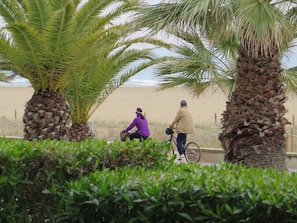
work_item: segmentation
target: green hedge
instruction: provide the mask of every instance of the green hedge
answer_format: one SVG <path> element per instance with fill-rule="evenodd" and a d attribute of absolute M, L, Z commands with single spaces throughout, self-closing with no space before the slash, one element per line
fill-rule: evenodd
<path fill-rule="evenodd" d="M 297 191 L 296 186 L 297 178 L 296 173 L 280 172 L 274 169 L 246 168 L 239 165 L 222 164 L 211 166 L 202 166 L 198 164 L 179 165 L 167 159 L 167 154 L 170 150 L 168 145 L 149 140 L 142 143 L 134 142 L 115 142 L 110 144 L 105 141 L 92 140 L 80 143 L 55 141 L 33 142 L 0 139 L 0 222 L 61 222 L 65 223 L 125 222 L 296 222 L 297 216 Z"/>
<path fill-rule="evenodd" d="M 168 145 L 158 143 L 150 139 L 139 144 L 137 141 L 119 142 L 108 143 L 104 140 L 90 140 L 78 143 L 66 141 L 46 141 L 32 142 L 20 140 L 12 140 L 1 138 L 0 141 L 0 222 L 43 222 L 47 219 L 54 223 L 54 213 L 58 210 L 53 210 L 55 202 L 60 199 L 55 193 L 59 193 L 64 191 L 65 182 L 74 181 L 97 171 L 107 168 L 111 171 L 116 168 L 141 166 L 144 168 L 154 168 L 160 165 L 161 162 L 167 161 Z"/>
<path fill-rule="evenodd" d="M 297 192 L 296 187 L 297 177 L 295 173 L 280 172 L 270 169 L 247 169 L 241 166 L 226 164 L 208 167 L 195 164 L 187 165 L 178 165 L 172 164 L 166 167 L 152 170 L 138 168 L 130 169 L 126 168 L 120 171 L 112 171 L 106 170 L 92 174 L 77 181 L 70 182 L 66 193 L 59 195 L 63 198 L 59 204 L 63 211 L 60 216 L 61 222 L 86 222 L 90 223 L 97 222 L 268 222 L 296 222 L 297 216 Z"/>

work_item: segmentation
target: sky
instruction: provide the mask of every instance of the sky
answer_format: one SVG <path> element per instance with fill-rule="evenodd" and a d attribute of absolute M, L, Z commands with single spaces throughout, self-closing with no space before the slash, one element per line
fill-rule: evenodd
<path fill-rule="evenodd" d="M 126 84 L 126 85 L 130 85 L 130 84 L 134 85 L 136 83 L 137 85 L 137 81 L 143 80 L 147 80 L 149 82 L 146 84 L 150 85 L 150 84 L 154 85 L 158 80 L 153 74 L 153 69 L 149 68 L 143 71 L 131 78 L 130 79 Z M 291 52 L 286 53 L 286 55 L 283 59 L 282 61 L 282 65 L 285 69 L 288 68 L 297 66 L 297 46 L 293 48 L 292 47 Z M 161 50 L 158 52 L 160 56 L 165 55 L 170 55 L 170 53 L 166 50 Z M 156 4 L 160 2 L 160 0 L 144 0 L 149 4 Z M 22 83 L 26 83 L 26 81 L 18 78 L 17 82 L 18 81 L 20 81 Z M 0 28 L 3 24 L 3 22 L 1 22 L 1 16 L 0 18 Z M 168 38 L 166 37 L 165 37 L 163 38 Z M 168 41 L 170 41 L 169 38 Z M 297 41 L 295 44 L 296 45 Z"/>
<path fill-rule="evenodd" d="M 285 57 L 283 58 L 282 63 L 285 68 L 289 68 L 297 66 L 297 46 L 293 47 L 290 51 L 291 52 L 286 53 Z"/>

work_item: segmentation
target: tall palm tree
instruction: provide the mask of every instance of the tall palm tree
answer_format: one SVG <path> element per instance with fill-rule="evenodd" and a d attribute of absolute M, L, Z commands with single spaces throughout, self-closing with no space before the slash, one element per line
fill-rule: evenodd
<path fill-rule="evenodd" d="M 227 104 L 222 120 L 222 133 L 218 135 L 225 153 L 224 158 L 226 162 L 235 163 L 241 163 L 248 166 L 261 167 L 274 167 L 281 170 L 286 169 L 285 158 L 286 141 L 285 136 L 285 125 L 289 123 L 284 116 L 286 112 L 284 104 L 287 99 L 281 78 L 282 70 L 280 59 L 281 50 L 286 48 L 292 41 L 296 32 L 296 8 L 295 1 L 272 0 L 216 0 L 212 1 L 204 0 L 194 1 L 184 0 L 170 3 L 162 3 L 144 8 L 139 17 L 139 25 L 151 27 L 155 30 L 170 30 L 174 27 L 182 31 L 189 29 L 197 30 L 202 36 L 211 42 L 222 39 L 227 39 L 231 36 L 239 35 L 238 44 L 238 56 L 236 64 L 236 86 Z"/>
<path fill-rule="evenodd" d="M 62 92 L 69 105 L 71 113 L 72 123 L 69 134 L 69 139 L 73 141 L 81 141 L 93 136 L 90 130 L 87 122 L 93 113 L 106 98 L 129 78 L 146 68 L 162 61 L 162 58 L 155 56 L 151 51 L 158 47 L 164 47 L 169 48 L 170 44 L 165 43 L 155 38 L 147 38 L 141 30 L 131 29 L 131 17 L 137 6 L 137 0 L 128 4 L 116 4 L 110 9 L 110 5 L 106 5 L 104 12 L 98 18 L 100 24 L 96 27 L 100 41 L 97 51 L 96 59 L 87 68 L 83 63 L 81 68 L 69 73 L 66 86 Z M 129 16 L 124 16 L 125 20 L 120 18 L 129 12 Z M 135 35 L 136 31 L 139 34 Z"/>
<path fill-rule="evenodd" d="M 156 47 L 156 45 L 164 47 L 169 47 L 169 44 L 164 44 L 159 40 L 139 37 L 132 40 L 120 41 L 123 35 L 118 35 L 113 38 L 109 31 L 109 35 L 106 35 L 101 39 L 106 38 L 104 49 L 106 50 L 99 51 L 103 54 L 94 63 L 82 72 L 73 74 L 74 78 L 69 80 L 67 85 L 63 92 L 63 94 L 68 102 L 71 110 L 72 124 L 69 135 L 69 139 L 73 141 L 81 141 L 93 137 L 87 122 L 93 113 L 106 98 L 115 90 L 132 76 L 136 74 L 140 71 L 146 68 L 162 61 L 162 58 L 157 58 L 153 55 L 150 55 L 150 51 Z M 153 46 L 140 49 L 133 47 L 134 44 L 143 42 L 150 43 Z M 119 29 L 126 29 L 127 23 L 116 28 Z"/>
<path fill-rule="evenodd" d="M 101 34 L 97 28 L 102 26 L 102 23 L 108 23 L 104 20 L 97 19 L 104 13 L 106 8 L 113 5 L 114 1 L 110 0 L 26 0 L 19 1 L 10 0 L 0 1 L 0 14 L 5 24 L 1 29 L 0 38 L 0 69 L 5 70 L 10 70 L 29 80 L 34 90 L 33 96 L 27 103 L 23 118 L 24 126 L 24 138 L 29 140 L 52 139 L 66 139 L 68 134 L 69 125 L 71 120 L 68 105 L 62 94 L 67 82 L 68 75 L 91 65 L 97 59 L 99 50 L 102 44 L 100 41 Z M 137 0 L 125 0 L 116 2 L 121 4 L 121 13 L 124 13 L 134 6 L 138 4 Z M 114 17 L 105 16 L 105 19 L 108 20 Z"/>

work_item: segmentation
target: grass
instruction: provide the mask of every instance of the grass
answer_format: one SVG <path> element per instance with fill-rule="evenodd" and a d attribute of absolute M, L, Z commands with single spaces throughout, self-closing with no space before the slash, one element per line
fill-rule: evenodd
<path fill-rule="evenodd" d="M 220 143 L 218 139 L 218 135 L 220 132 L 220 126 L 198 126 L 198 124 L 195 128 L 195 133 L 188 135 L 188 141 L 194 141 L 198 143 L 202 147 L 220 148 Z M 93 123 L 93 131 L 96 138 L 100 139 L 104 139 L 108 141 L 120 140 L 120 132 L 127 127 L 131 123 L 125 122 L 117 122 L 113 121 L 109 122 L 105 121 L 99 122 L 94 121 Z M 0 132 L 1 136 L 14 136 L 23 137 L 23 123 L 19 120 L 14 121 L 2 118 L 0 120 Z M 164 141 L 168 139 L 168 135 L 165 134 L 165 128 L 168 127 L 168 124 L 150 123 L 151 137 L 158 141 Z"/>
<path fill-rule="evenodd" d="M 194 141 L 198 143 L 200 147 L 211 148 L 221 148 L 220 143 L 218 136 L 221 131 L 221 126 L 217 125 L 195 125 L 195 133 L 188 135 L 188 141 Z M 127 127 L 131 123 L 125 122 L 117 122 L 113 121 L 109 122 L 105 121 L 99 122 L 94 121 L 93 124 L 93 131 L 96 138 L 100 139 L 104 139 L 108 141 L 120 140 L 120 132 Z M 0 117 L 0 136 L 14 136 L 23 137 L 23 123 L 19 120 L 10 120 L 5 117 Z M 165 133 L 165 128 L 168 127 L 168 124 L 153 123 L 149 123 L 150 125 L 151 137 L 158 141 L 164 141 L 168 139 L 168 137 Z M 293 152 L 297 152 L 297 128 L 293 128 L 292 126 L 287 128 L 287 151 Z"/>
<path fill-rule="evenodd" d="M 16 121 L 10 120 L 3 116 L 0 120 L 0 135 L 3 136 L 23 136 L 23 123 L 20 121 Z"/>
<path fill-rule="evenodd" d="M 220 126 L 203 126 L 195 125 L 195 134 L 188 134 L 188 141 L 194 141 L 198 143 L 202 147 L 220 148 L 220 143 L 218 139 L 218 136 L 220 132 Z M 111 141 L 115 140 L 119 140 L 120 136 L 120 132 L 127 127 L 131 123 L 125 122 L 94 122 L 94 134 L 100 139 L 105 139 Z M 165 132 L 165 128 L 169 126 L 165 124 L 154 123 L 150 123 L 151 137 L 158 141 L 167 141 L 168 137 Z"/>

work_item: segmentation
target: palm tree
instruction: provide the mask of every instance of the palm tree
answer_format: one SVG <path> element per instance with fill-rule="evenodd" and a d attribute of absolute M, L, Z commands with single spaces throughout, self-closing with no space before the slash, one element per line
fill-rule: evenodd
<path fill-rule="evenodd" d="M 162 41 L 155 38 L 147 38 L 141 30 L 136 30 L 132 28 L 130 18 L 134 11 L 137 5 L 137 0 L 128 4 L 114 4 L 111 10 L 109 5 L 105 5 L 106 9 L 102 8 L 105 12 L 98 17 L 97 38 L 100 39 L 100 45 L 97 46 L 97 52 L 95 60 L 92 60 L 92 63 L 86 67 L 83 63 L 81 67 L 77 66 L 76 70 L 72 70 L 68 75 L 65 87 L 62 92 L 69 105 L 72 123 L 68 137 L 71 141 L 81 141 L 93 136 L 90 130 L 87 122 L 99 105 L 116 89 L 131 77 L 140 71 L 161 61 L 163 59 L 153 54 L 152 50 L 158 47 L 164 47 L 169 48 L 170 44 L 163 43 Z M 122 15 L 129 13 L 129 18 L 121 19 Z"/>
<path fill-rule="evenodd" d="M 102 52 L 101 57 L 90 66 L 82 72 L 73 74 L 74 78 L 69 81 L 63 93 L 69 104 L 71 112 L 72 122 L 69 135 L 69 139 L 73 141 L 81 141 L 93 137 L 87 122 L 93 113 L 106 98 L 115 90 L 132 76 L 136 74 L 140 71 L 146 68 L 162 61 L 162 58 L 157 58 L 153 55 L 149 55 L 152 48 L 147 47 L 140 50 L 132 46 L 138 42 L 141 42 L 151 43 L 153 48 L 157 45 L 165 47 L 165 46 L 169 47 L 169 44 L 162 44 L 162 42 L 158 40 L 140 37 L 132 40 L 124 41 L 118 41 L 122 38 L 121 34 L 114 38 L 110 35 L 105 35 L 107 45 L 104 46 L 105 50 L 99 51 Z M 116 29 L 124 29 L 126 24 Z"/>
<path fill-rule="evenodd" d="M 0 69 L 12 71 L 29 80 L 34 90 L 34 94 L 27 104 L 23 118 L 24 126 L 24 138 L 30 140 L 49 139 L 66 139 L 68 132 L 70 121 L 70 116 L 68 104 L 62 95 L 62 92 L 66 85 L 68 75 L 75 72 L 83 67 L 87 67 L 95 61 L 102 43 L 100 41 L 101 34 L 97 28 L 102 26 L 102 22 L 107 22 L 98 18 L 100 15 L 105 13 L 104 10 L 115 2 L 111 0 L 90 0 L 86 1 L 82 0 L 26 0 L 20 1 L 8 0 L 6 1 L 0 1 L 0 14 L 5 24 L 1 29 L 0 42 Z M 125 1 L 117 1 L 121 6 L 121 13 L 123 13 L 139 3 L 135 0 Z M 113 17 L 106 16 L 105 19 L 110 19 Z"/>
<path fill-rule="evenodd" d="M 235 163 L 241 163 L 248 166 L 261 167 L 274 167 L 281 170 L 286 169 L 285 158 L 286 143 L 285 134 L 285 125 L 289 123 L 284 116 L 286 112 L 284 104 L 287 99 L 283 83 L 281 79 L 282 69 L 280 61 L 281 51 L 287 47 L 292 41 L 296 32 L 295 6 L 294 1 L 246 0 L 239 1 L 233 0 L 219 0 L 211 1 L 205 0 L 195 1 L 186 0 L 172 3 L 163 3 L 143 8 L 138 20 L 141 26 L 147 26 L 157 30 L 172 30 L 172 26 L 179 31 L 184 31 L 190 28 L 197 31 L 206 39 L 212 42 L 223 39 L 228 39 L 232 36 L 239 36 L 237 45 L 238 55 L 236 63 L 236 76 L 235 89 L 226 105 L 222 120 L 222 133 L 218 135 L 225 153 L 224 158 L 226 162 Z"/>
<path fill-rule="evenodd" d="M 199 96 L 204 93 L 208 88 L 214 91 L 221 89 L 223 93 L 231 94 L 235 87 L 235 77 L 236 73 L 235 69 L 237 52 L 232 46 L 236 45 L 235 38 L 225 41 L 218 41 L 215 43 L 211 43 L 203 40 L 195 30 L 189 29 L 185 31 L 175 31 L 171 33 L 179 39 L 178 43 L 172 44 L 171 51 L 175 52 L 177 55 L 168 56 L 165 61 L 165 62 L 157 66 L 156 71 L 156 75 L 161 78 L 161 82 L 159 85 L 159 89 L 166 89 L 178 86 L 181 86 L 185 88 L 194 96 Z"/>
<path fill-rule="evenodd" d="M 181 86 L 185 88 L 194 96 L 199 96 L 209 89 L 215 92 L 220 89 L 223 93 L 230 96 L 235 89 L 236 67 L 238 40 L 239 39 L 234 36 L 228 39 L 221 39 L 210 42 L 203 40 L 197 32 L 188 29 L 187 31 L 175 31 L 170 35 L 177 35 L 175 39 L 179 39 L 178 43 L 172 44 L 170 50 L 175 53 L 169 56 L 163 58 L 164 62 L 160 64 L 156 67 L 155 73 L 160 79 L 159 89 L 161 90 Z M 295 66 L 290 68 L 284 68 L 281 78 L 285 85 L 288 94 L 295 95 L 297 94 L 297 70 Z M 282 58 L 286 56 L 284 51 Z"/>

